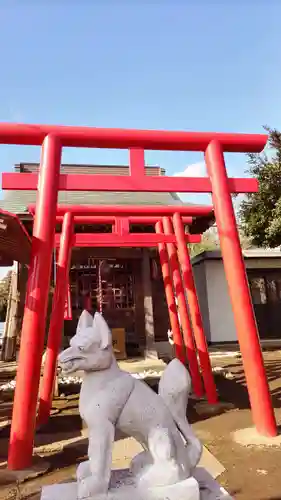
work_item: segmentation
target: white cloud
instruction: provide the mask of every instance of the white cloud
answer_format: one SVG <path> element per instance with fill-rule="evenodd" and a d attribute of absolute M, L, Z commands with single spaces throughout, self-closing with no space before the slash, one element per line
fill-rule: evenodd
<path fill-rule="evenodd" d="M 207 173 L 205 163 L 203 162 L 200 162 L 189 165 L 183 171 L 175 173 L 174 176 L 179 177 L 207 177 Z"/>
<path fill-rule="evenodd" d="M 207 177 L 206 167 L 204 162 L 197 162 L 199 163 L 190 164 L 182 171 L 175 173 L 174 176 L 179 177 Z M 211 199 L 209 194 L 181 193 L 177 193 L 180 198 L 183 202 L 188 202 L 202 204 L 209 204 Z"/>

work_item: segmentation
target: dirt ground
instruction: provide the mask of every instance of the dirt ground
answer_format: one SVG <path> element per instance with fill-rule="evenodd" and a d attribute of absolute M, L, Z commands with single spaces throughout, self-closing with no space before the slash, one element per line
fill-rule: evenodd
<path fill-rule="evenodd" d="M 281 450 L 276 447 L 269 448 L 257 447 L 243 447 L 233 442 L 230 434 L 235 430 L 251 426 L 251 417 L 243 370 L 240 357 L 215 358 L 212 364 L 225 370 L 216 372 L 216 382 L 222 404 L 218 410 L 210 409 L 205 402 L 191 400 L 188 411 L 189 419 L 193 424 L 197 434 L 204 444 L 224 466 L 226 471 L 217 479 L 236 500 L 281 500 L 281 485 L 280 476 Z M 81 438 L 81 430 L 82 426 L 78 411 L 78 394 L 66 394 L 55 400 L 53 414 L 48 425 L 37 431 L 35 445 L 40 456 L 37 460 L 38 464 L 38 472 L 46 472 L 17 485 L 13 475 L 9 475 L 4 469 L 7 454 L 9 427 L 6 422 L 11 417 L 12 401 L 0 401 L 0 460 L 2 467 L 0 471 L 0 500 L 7 500 L 29 498 L 33 500 L 39 499 L 42 485 L 71 480 L 75 477 L 76 464 L 87 457 L 87 440 Z M 265 362 L 278 424 L 281 424 L 281 351 L 264 352 Z M 68 444 L 67 440 L 77 437 L 77 443 Z"/>

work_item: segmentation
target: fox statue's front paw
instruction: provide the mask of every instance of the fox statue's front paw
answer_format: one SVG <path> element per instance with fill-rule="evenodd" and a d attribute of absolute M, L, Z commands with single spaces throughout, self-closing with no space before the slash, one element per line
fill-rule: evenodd
<path fill-rule="evenodd" d="M 87 461 L 81 462 L 78 466 L 76 472 L 77 481 L 79 482 L 91 475 L 90 465 L 90 461 L 88 459 Z"/>

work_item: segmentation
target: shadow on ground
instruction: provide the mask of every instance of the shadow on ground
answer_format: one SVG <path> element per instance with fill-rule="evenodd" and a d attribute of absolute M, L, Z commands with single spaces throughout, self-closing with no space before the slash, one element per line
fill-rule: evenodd
<path fill-rule="evenodd" d="M 244 371 L 240 364 L 229 364 L 224 367 L 226 370 L 230 371 L 234 378 L 230 379 L 223 376 L 217 375 L 215 377 L 219 395 L 221 400 L 227 402 L 234 404 L 237 409 L 249 409 L 250 407 L 249 400 Z M 271 390 L 272 400 L 274 408 L 281 408 L 281 383 L 278 383 L 278 387 L 274 387 L 276 381 L 281 380 L 281 361 L 271 360 L 267 360 L 264 362 L 268 381 L 271 386 Z"/>
<path fill-rule="evenodd" d="M 245 378 L 244 371 L 240 363 L 232 363 L 224 366 L 225 371 L 230 372 L 232 378 L 227 378 L 222 374 L 215 374 L 215 381 L 218 391 L 220 403 L 219 405 L 211 407 L 207 404 L 190 399 L 188 407 L 188 417 L 191 423 L 199 422 L 224 413 L 228 412 L 234 408 L 242 410 L 250 408 L 247 388 Z M 46 435 L 46 445 L 52 433 L 62 433 L 73 437 L 74 433 L 82 431 L 82 423 L 78 411 L 79 385 L 70 385 L 61 389 L 63 396 L 55 401 L 54 407 L 56 414 L 52 416 L 48 424 L 37 428 L 37 435 Z M 274 387 L 274 382 L 281 378 L 281 361 L 269 360 L 264 362 L 269 382 L 273 385 L 271 391 L 274 408 L 281 408 L 281 383 L 278 387 Z M 12 401 L 6 401 L 0 404 L 0 422 L 6 419 L 10 419 L 12 412 Z M 10 426 L 8 425 L 0 430 L 0 437 L 9 437 Z M 158 379 L 150 379 L 148 383 L 154 391 L 158 390 Z"/>
<path fill-rule="evenodd" d="M 13 402 L 13 400 L 9 400 L 11 401 L 0 401 L 0 422 L 3 422 L 11 418 L 12 414 Z"/>
<path fill-rule="evenodd" d="M 265 453 L 261 450 L 253 450 L 246 448 L 242 448 L 230 441 L 230 433 L 237 428 L 249 427 L 251 420 L 248 395 L 243 368 L 240 360 L 236 360 L 232 358 L 223 362 L 219 361 L 225 371 L 216 373 L 215 379 L 220 399 L 220 404 L 211 408 L 206 402 L 190 399 L 188 409 L 188 417 L 190 422 L 195 424 L 196 431 L 210 451 L 222 462 L 226 469 L 220 480 L 233 497 L 242 500 L 253 498 L 260 500 L 281 500 L 279 472 L 280 453 L 278 449 L 269 450 Z M 63 395 L 54 401 L 53 414 L 48 424 L 37 429 L 35 445 L 49 448 L 45 457 L 49 464 L 48 474 L 24 484 L 23 488 L 31 486 L 27 493 L 23 490 L 22 498 L 27 498 L 44 484 L 68 480 L 75 474 L 76 465 L 87 458 L 87 440 L 81 436 L 83 425 L 78 410 L 79 386 L 71 386 L 62 388 Z M 265 363 L 268 379 L 270 383 L 274 406 L 277 410 L 276 415 L 281 414 L 281 388 L 281 362 L 279 354 L 277 359 L 265 359 Z M 7 425 L 0 433 L 0 441 L 1 455 L 5 455 L 7 451 L 8 439 L 10 429 Z M 0 422 L 11 417 L 12 400 L 0 404 Z M 157 392 L 157 380 L 150 379 L 148 384 Z M 76 442 L 68 443 L 64 441 L 74 438 Z M 266 475 L 258 473 L 265 471 Z M 232 411 L 236 409 L 241 411 Z"/>

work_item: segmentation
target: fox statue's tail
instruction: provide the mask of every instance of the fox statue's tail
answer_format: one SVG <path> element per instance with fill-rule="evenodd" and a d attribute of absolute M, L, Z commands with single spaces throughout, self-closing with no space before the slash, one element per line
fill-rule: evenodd
<path fill-rule="evenodd" d="M 176 424 L 187 445 L 187 452 L 189 457 L 191 468 L 195 468 L 199 462 L 202 454 L 202 446 L 199 440 L 195 435 L 187 419 L 186 415 L 188 400 L 191 390 L 191 379 L 188 371 L 182 363 L 177 359 L 173 359 L 167 366 L 164 371 L 159 382 L 159 387 L 158 391 L 159 395 L 163 400 L 171 413 Z"/>

